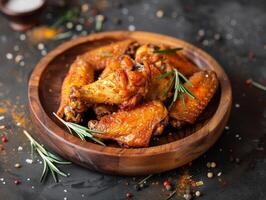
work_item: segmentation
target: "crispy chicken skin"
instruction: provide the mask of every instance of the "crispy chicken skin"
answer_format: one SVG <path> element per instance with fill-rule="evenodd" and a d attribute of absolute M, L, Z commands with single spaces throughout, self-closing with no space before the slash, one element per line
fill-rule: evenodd
<path fill-rule="evenodd" d="M 165 125 L 167 121 L 167 117 L 168 111 L 162 103 L 158 101 L 150 101 L 139 106 L 129 111 L 119 111 L 110 115 L 107 115 L 103 117 L 98 121 L 95 120 L 89 121 L 88 126 L 93 129 L 104 132 L 103 134 L 97 134 L 96 137 L 104 139 L 109 139 L 117 141 L 121 145 L 129 147 L 148 147 L 150 139 L 153 134 L 158 135 L 162 133 Z"/>
<path fill-rule="evenodd" d="M 118 57 L 126 53 L 126 52 L 130 47 L 131 44 L 134 44 L 135 41 L 131 39 L 125 39 L 127 40 L 122 40 L 117 42 L 105 45 L 95 49 L 91 50 L 86 53 L 82 55 L 82 58 L 90 64 L 96 70 L 101 70 L 105 68 L 109 60 L 113 58 Z"/>
<path fill-rule="evenodd" d="M 67 121 L 69 121 L 79 123 L 81 120 L 81 114 L 85 111 L 87 107 L 85 103 L 77 99 L 71 97 L 73 90 L 73 88 L 78 88 L 82 86 L 93 82 L 94 80 L 94 72 L 92 67 L 85 61 L 80 57 L 77 57 L 77 58 L 74 62 L 70 67 L 69 71 L 63 82 L 61 89 L 61 96 L 59 110 L 58 108 L 57 115 Z"/>
<path fill-rule="evenodd" d="M 153 64 L 158 68 L 163 71 L 169 71 L 175 68 L 180 72 L 187 77 L 189 77 L 194 74 L 194 73 L 199 71 L 199 68 L 192 62 L 186 57 L 182 51 L 178 51 L 175 53 L 166 53 L 168 54 L 160 53 L 153 53 L 156 48 L 154 45 L 147 45 L 147 44 L 139 47 L 136 52 L 135 58 L 137 62 L 141 63 L 145 60 L 146 60 L 151 64 Z M 169 49 L 169 47 L 164 46 L 160 46 L 159 48 L 160 50 Z"/>
<path fill-rule="evenodd" d="M 149 85 L 150 75 L 150 71 L 149 67 L 145 66 L 141 66 L 140 68 L 135 68 L 135 63 L 130 57 L 125 55 L 119 58 L 120 67 L 114 71 L 110 72 L 104 77 L 90 84 L 84 86 L 76 92 L 76 97 L 77 97 L 89 103 L 97 104 L 102 103 L 112 105 L 119 105 L 123 109 L 130 109 L 136 105 L 144 98 L 148 91 Z"/>
<path fill-rule="evenodd" d="M 104 116 L 107 115 L 111 114 L 117 110 L 117 106 L 108 105 L 104 104 L 96 104 L 94 105 L 93 106 L 93 110 L 96 115 L 97 119 L 99 119 Z"/>
<path fill-rule="evenodd" d="M 196 97 L 196 99 L 193 99 L 186 95 L 184 96 L 185 98 L 185 105 L 183 105 L 182 100 L 178 99 L 173 105 L 169 113 L 171 120 L 171 124 L 175 127 L 179 127 L 183 125 L 184 123 L 188 123 L 193 124 L 205 108 L 215 93 L 218 86 L 218 81 L 215 72 L 211 71 L 201 71 L 196 73 L 192 76 L 189 79 L 192 85 L 185 83 L 184 86 L 190 90 Z"/>

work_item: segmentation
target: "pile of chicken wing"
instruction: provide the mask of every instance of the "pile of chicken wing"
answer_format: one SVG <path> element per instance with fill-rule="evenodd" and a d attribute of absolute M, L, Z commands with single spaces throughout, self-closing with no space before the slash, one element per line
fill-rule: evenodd
<path fill-rule="evenodd" d="M 117 41 L 91 50 L 77 57 L 70 67 L 69 71 L 63 82 L 61 90 L 61 100 L 57 115 L 66 121 L 77 123 L 85 122 L 87 109 L 93 110 L 95 114 L 95 118 L 88 121 L 88 128 L 95 130 L 100 131 L 104 134 L 94 134 L 98 139 L 107 140 L 113 140 L 125 147 L 145 147 L 149 146 L 150 140 L 153 136 L 157 136 L 163 134 L 165 127 L 168 126 L 179 128 L 187 124 L 193 124 L 206 107 L 215 93 L 218 86 L 218 81 L 215 72 L 211 71 L 204 71 L 200 69 L 191 61 L 185 56 L 183 50 L 169 53 L 158 53 L 158 50 L 166 50 L 171 48 L 163 45 L 159 46 L 148 44 L 141 45 L 137 42 L 130 39 L 125 40 Z M 184 83 L 184 86 L 194 95 L 195 99 L 185 94 L 182 100 L 178 97 L 169 107 L 169 102 L 173 99 L 174 91 L 173 77 L 157 78 L 164 74 L 172 71 L 175 69 L 187 78 L 189 82 Z"/>

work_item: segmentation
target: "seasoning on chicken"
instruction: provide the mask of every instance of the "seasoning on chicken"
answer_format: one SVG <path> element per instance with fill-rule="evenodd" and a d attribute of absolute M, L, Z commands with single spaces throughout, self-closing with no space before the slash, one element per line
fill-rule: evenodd
<path fill-rule="evenodd" d="M 205 108 L 215 93 L 218 86 L 218 81 L 215 72 L 211 71 L 200 71 L 191 76 L 189 80 L 192 84 L 190 86 L 188 82 L 183 85 L 192 92 L 196 99 L 193 99 L 186 95 L 184 98 L 185 106 L 181 99 L 179 99 L 174 103 L 169 112 L 169 115 L 171 119 L 171 124 L 175 127 L 179 127 L 186 123 L 193 124 Z"/>
<path fill-rule="evenodd" d="M 121 57 L 120 56 L 119 61 L 120 67 L 116 70 L 109 73 L 104 77 L 90 84 L 84 86 L 76 92 L 76 97 L 81 99 L 89 103 L 94 103 L 98 104 L 100 103 L 112 105 L 119 105 L 120 108 L 125 109 L 129 109 L 133 107 L 139 103 L 143 99 L 147 93 L 149 88 L 150 76 L 150 70 L 148 66 L 139 66 L 139 68 L 135 68 L 135 62 L 128 56 L 125 55 Z"/>
<path fill-rule="evenodd" d="M 153 64 L 162 71 L 170 71 L 174 68 L 175 68 L 186 77 L 189 77 L 194 74 L 194 73 L 199 71 L 199 68 L 192 62 L 186 57 L 182 51 L 178 51 L 171 53 L 154 53 L 155 49 L 165 50 L 168 47 L 164 46 L 157 47 L 153 45 L 143 45 L 137 49 L 135 59 L 137 62 L 141 63 L 146 60 L 150 63 Z"/>
<path fill-rule="evenodd" d="M 117 41 L 117 42 L 105 45 L 95 49 L 91 50 L 86 53 L 82 55 L 82 58 L 88 62 L 95 70 L 101 70 L 105 68 L 107 64 L 110 59 L 116 58 L 120 56 L 125 54 L 131 46 L 131 45 L 135 45 L 135 41 L 131 39 L 127 39 L 125 40 Z"/>
<path fill-rule="evenodd" d="M 89 121 L 88 126 L 92 129 L 103 132 L 103 134 L 97 134 L 96 137 L 104 139 L 109 139 L 117 141 L 120 144 L 129 147 L 146 147 L 149 145 L 150 139 L 153 135 L 161 135 L 167 122 L 167 118 L 168 112 L 164 105 L 158 101 L 151 101 L 138 106 L 130 111 L 119 111 L 110 115 L 107 115 L 101 118 L 99 121 L 95 120 Z"/>
<path fill-rule="evenodd" d="M 79 123 L 81 120 L 81 115 L 87 108 L 87 104 L 78 99 L 74 98 L 71 97 L 74 88 L 78 88 L 90 83 L 94 82 L 94 72 L 92 67 L 85 61 L 80 57 L 77 57 L 77 58 L 74 62 L 70 67 L 69 71 L 63 82 L 61 89 L 61 97 L 59 109 L 58 108 L 57 115 L 59 116 L 67 121 L 69 121 Z"/>

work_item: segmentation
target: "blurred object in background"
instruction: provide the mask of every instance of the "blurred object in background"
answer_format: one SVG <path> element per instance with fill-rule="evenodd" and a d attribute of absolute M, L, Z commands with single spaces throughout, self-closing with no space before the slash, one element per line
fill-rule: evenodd
<path fill-rule="evenodd" d="M 0 9 L 3 14 L 10 20 L 10 25 L 14 30 L 19 31 L 25 31 L 29 29 L 38 23 L 39 18 L 46 4 L 46 0 L 0 0 Z"/>

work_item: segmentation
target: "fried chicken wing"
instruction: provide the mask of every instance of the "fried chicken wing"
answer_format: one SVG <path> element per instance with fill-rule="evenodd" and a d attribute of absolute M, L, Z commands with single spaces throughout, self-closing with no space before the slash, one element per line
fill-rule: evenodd
<path fill-rule="evenodd" d="M 150 101 L 139 106 L 129 111 L 119 111 L 110 115 L 102 117 L 99 121 L 93 120 L 89 122 L 88 127 L 103 132 L 102 134 L 98 134 L 96 135 L 98 138 L 114 140 L 120 144 L 129 147 L 148 147 L 150 139 L 152 135 L 158 135 L 162 133 L 165 125 L 167 121 L 167 117 L 168 111 L 161 102 L 157 101 Z"/>
<path fill-rule="evenodd" d="M 81 121 L 81 114 L 85 111 L 87 107 L 85 103 L 75 98 L 71 98 L 74 86 L 78 88 L 90 83 L 94 81 L 94 72 L 92 67 L 85 61 L 80 57 L 78 57 L 70 67 L 69 71 L 63 82 L 61 89 L 61 97 L 59 109 L 58 108 L 57 115 L 62 118 L 63 118 L 67 121 L 75 122 L 77 123 Z"/>
<path fill-rule="evenodd" d="M 195 73 L 196 72 L 200 71 L 198 67 L 186 57 L 182 51 L 178 51 L 174 53 L 154 53 L 154 50 L 159 47 L 157 47 L 153 45 L 143 45 L 137 49 L 135 58 L 137 62 L 138 62 L 142 63 L 144 60 L 148 60 L 150 64 L 151 63 L 155 65 L 155 66 L 163 71 L 169 71 L 175 68 L 180 72 L 187 77 L 189 77 Z M 162 50 L 169 49 L 168 47 L 164 46 L 160 46 L 159 49 Z"/>
<path fill-rule="evenodd" d="M 129 109 L 133 107 L 143 99 L 148 92 L 150 76 L 150 69 L 146 66 L 142 66 L 139 68 L 135 68 L 135 64 L 133 60 L 128 56 L 122 56 L 119 62 L 120 66 L 118 69 L 109 73 L 104 77 L 90 84 L 84 86 L 77 92 L 76 96 L 90 103 L 102 103 L 112 105 L 114 104 L 119 106 L 124 109 Z"/>
<path fill-rule="evenodd" d="M 108 44 L 95 49 L 91 50 L 81 56 L 86 61 L 92 66 L 93 66 L 95 70 L 100 70 L 105 68 L 109 60 L 113 58 L 118 57 L 126 53 L 127 50 L 130 49 L 130 45 L 133 44 L 134 44 L 135 41 L 131 39 L 128 39 L 120 41 L 114 43 Z"/>
<path fill-rule="evenodd" d="M 184 123 L 188 123 L 193 124 L 205 108 L 215 93 L 216 90 L 218 86 L 218 81 L 215 72 L 211 71 L 201 71 L 196 73 L 192 76 L 190 78 L 191 85 L 190 86 L 187 82 L 183 85 L 188 89 L 195 95 L 196 99 L 193 99 L 185 95 L 185 105 L 183 105 L 182 100 L 178 99 L 173 105 L 169 113 L 169 114 L 171 118 L 171 124 L 175 127 L 179 127 L 183 125 Z"/>

